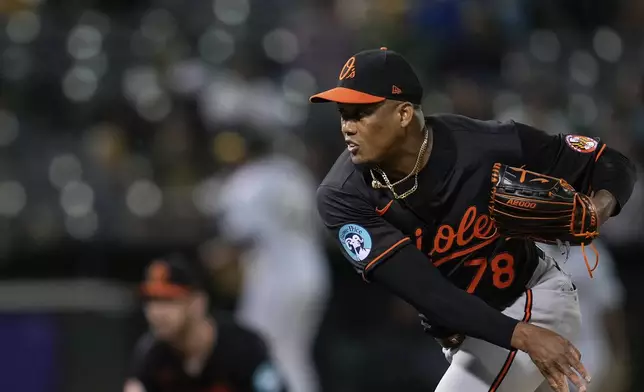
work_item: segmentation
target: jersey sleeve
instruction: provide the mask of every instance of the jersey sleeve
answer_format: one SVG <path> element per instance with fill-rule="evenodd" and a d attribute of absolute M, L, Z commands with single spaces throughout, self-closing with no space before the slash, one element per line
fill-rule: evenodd
<path fill-rule="evenodd" d="M 410 239 L 376 213 L 376 207 L 371 205 L 364 197 L 345 190 L 323 185 L 317 191 L 317 204 L 320 215 L 325 226 L 332 236 L 332 240 L 339 246 L 344 256 L 362 276 L 366 279 L 370 271 L 390 257 L 405 244 L 409 243 Z"/>
<path fill-rule="evenodd" d="M 624 155 L 609 147 L 598 138 L 568 134 L 550 135 L 538 129 L 522 123 L 514 123 L 521 143 L 521 161 L 525 165 L 525 169 L 564 179 L 574 187 L 577 191 L 588 194 L 592 191 L 604 189 L 610 192 L 616 199 L 618 204 L 613 215 L 617 214 L 628 200 L 632 192 L 635 181 L 635 167 Z"/>

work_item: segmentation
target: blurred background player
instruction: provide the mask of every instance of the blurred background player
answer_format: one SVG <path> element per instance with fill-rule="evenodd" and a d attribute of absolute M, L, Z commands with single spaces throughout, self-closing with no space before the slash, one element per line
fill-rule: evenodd
<path fill-rule="evenodd" d="M 272 144 L 257 133 L 244 133 L 246 155 L 225 179 L 218 197 L 217 221 L 220 237 L 206 254 L 206 263 L 216 274 L 232 262 L 240 267 L 241 287 L 237 304 L 237 320 L 264 336 L 276 361 L 285 378 L 290 390 L 294 392 L 316 392 L 320 388 L 312 353 L 313 346 L 329 295 L 329 273 L 315 206 L 316 183 L 307 169 L 290 157 L 274 150 Z"/>
<path fill-rule="evenodd" d="M 567 260 L 563 266 L 566 273 L 570 275 L 578 291 L 583 324 L 579 336 L 574 343 L 581 352 L 583 361 L 586 368 L 593 377 L 593 383 L 588 387 L 589 392 L 602 391 L 621 392 L 626 386 L 624 382 L 627 366 L 624 337 L 625 329 L 623 310 L 623 287 L 616 273 L 615 266 L 615 261 L 611 253 L 602 240 L 594 240 L 593 244 L 600 255 L 600 263 L 594 271 L 592 280 L 587 269 L 581 247 L 570 247 Z M 565 257 L 565 250 L 560 250 L 558 246 L 552 245 L 538 244 L 550 257 Z M 589 255 L 589 262 L 594 263 L 594 257 Z M 586 248 L 586 252 L 592 253 Z"/>
<path fill-rule="evenodd" d="M 131 371 L 124 388 L 125 392 L 283 392 L 283 382 L 272 364 L 263 341 L 255 334 L 237 325 L 233 322 L 220 319 L 215 320 L 208 312 L 208 296 L 196 273 L 180 255 L 173 255 L 166 258 L 155 260 L 148 267 L 142 290 L 145 299 L 144 310 L 150 329 L 139 341 L 135 349 Z"/>

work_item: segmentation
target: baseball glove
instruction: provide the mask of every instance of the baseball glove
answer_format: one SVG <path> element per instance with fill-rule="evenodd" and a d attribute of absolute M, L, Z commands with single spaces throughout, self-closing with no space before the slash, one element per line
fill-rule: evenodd
<path fill-rule="evenodd" d="M 492 186 L 489 208 L 490 218 L 494 220 L 499 233 L 507 237 L 515 237 L 528 238 L 538 242 L 552 243 L 567 242 L 571 245 L 589 244 L 598 234 L 598 219 L 596 209 L 588 196 L 578 192 L 563 179 L 556 178 L 495 162 L 492 172 Z"/>

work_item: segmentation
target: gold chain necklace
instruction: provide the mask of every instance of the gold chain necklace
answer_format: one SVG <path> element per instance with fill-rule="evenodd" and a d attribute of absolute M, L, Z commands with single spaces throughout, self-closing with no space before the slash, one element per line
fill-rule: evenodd
<path fill-rule="evenodd" d="M 426 128 L 425 132 L 425 136 L 418 155 L 417 160 L 413 169 L 406 177 L 392 184 L 389 180 L 388 177 L 384 171 L 378 167 L 369 170 L 372 178 L 372 186 L 374 189 L 387 188 L 391 191 L 395 199 L 403 199 L 410 195 L 418 189 L 418 175 L 423 157 L 428 147 L 429 136 L 429 132 Z M 414 178 L 414 186 L 400 195 L 395 191 L 394 187 L 409 179 L 413 174 Z M 375 176 L 373 170 L 378 172 L 385 182 L 384 186 Z"/>

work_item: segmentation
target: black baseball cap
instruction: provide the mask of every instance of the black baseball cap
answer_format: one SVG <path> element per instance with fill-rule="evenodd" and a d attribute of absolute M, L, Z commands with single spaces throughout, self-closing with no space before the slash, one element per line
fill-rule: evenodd
<path fill-rule="evenodd" d="M 422 99 L 423 91 L 419 80 L 410 64 L 397 52 L 383 48 L 363 51 L 356 54 L 348 59 L 339 74 L 337 87 L 314 95 L 310 98 L 310 102 L 315 103 L 334 102 L 352 104 L 369 104 L 381 102 L 388 99 L 410 102 L 414 104 L 420 104 Z"/>
<path fill-rule="evenodd" d="M 149 299 L 174 299 L 183 298 L 196 291 L 200 291 L 204 290 L 204 286 L 197 273 L 183 256 L 179 254 L 173 254 L 153 260 L 146 268 L 145 279 L 141 285 L 141 291 L 144 298 Z"/>

